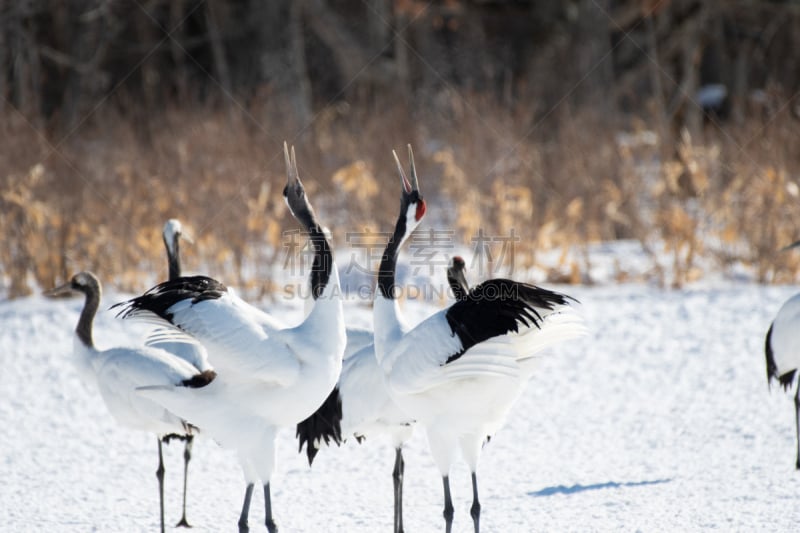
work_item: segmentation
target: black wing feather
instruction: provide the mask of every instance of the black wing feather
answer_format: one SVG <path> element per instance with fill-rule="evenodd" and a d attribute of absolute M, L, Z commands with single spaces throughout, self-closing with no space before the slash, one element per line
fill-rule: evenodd
<path fill-rule="evenodd" d="M 501 278 L 486 281 L 474 287 L 465 298 L 452 305 L 446 313 L 446 319 L 454 335 L 458 335 L 462 345 L 461 351 L 448 357 L 445 364 L 456 360 L 474 345 L 494 337 L 513 332 L 518 332 L 520 323 L 527 327 L 541 327 L 542 317 L 537 309 L 553 310 L 556 306 L 565 305 L 575 300 L 569 296 L 532 285 Z"/>
<path fill-rule="evenodd" d="M 774 358 L 774 353 L 771 344 L 771 340 L 774 323 L 768 330 L 765 341 L 766 368 L 768 384 L 771 384 L 772 378 L 776 379 L 784 390 L 788 390 L 790 388 L 794 381 L 797 369 L 794 369 L 780 375 L 778 374 L 779 370 Z"/>
<path fill-rule="evenodd" d="M 773 377 L 776 377 L 777 373 L 777 366 L 774 359 L 774 354 L 771 345 L 771 340 L 773 328 L 772 323 L 768 330 L 765 341 L 766 368 L 768 385 L 770 385 Z"/>
<path fill-rule="evenodd" d="M 148 311 L 172 323 L 173 314 L 166 311 L 180 301 L 191 299 L 192 304 L 207 300 L 220 298 L 227 290 L 224 284 L 206 276 L 188 276 L 166 281 L 155 286 L 142 295 L 125 302 L 115 304 L 112 308 L 123 307 L 116 317 L 125 318 L 140 311 Z"/>
<path fill-rule="evenodd" d="M 201 388 L 206 386 L 210 384 L 215 379 L 217 375 L 215 371 L 209 369 L 194 375 L 190 378 L 182 381 L 181 384 L 186 387 L 193 388 Z"/>
<path fill-rule="evenodd" d="M 317 411 L 304 420 L 297 424 L 296 435 L 299 442 L 299 453 L 306 445 L 306 453 L 310 467 L 318 451 L 318 443 L 323 441 L 327 445 L 332 441 L 339 445 L 342 441 L 341 433 L 342 405 L 338 385 L 332 391 Z"/>

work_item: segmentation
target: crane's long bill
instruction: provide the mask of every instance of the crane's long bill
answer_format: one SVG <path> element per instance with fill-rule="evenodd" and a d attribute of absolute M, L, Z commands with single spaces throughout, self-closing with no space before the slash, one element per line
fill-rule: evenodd
<path fill-rule="evenodd" d="M 407 178 L 397 155 L 395 150 L 392 151 L 401 179 L 401 183 L 406 193 L 411 193 L 413 189 L 411 184 Z"/>
<path fill-rule="evenodd" d="M 49 297 L 53 297 L 60 296 L 72 293 L 71 283 L 68 282 L 61 285 L 51 289 L 47 290 L 42 293 L 45 296 Z"/>
<path fill-rule="evenodd" d="M 412 149 L 411 144 L 407 144 L 410 164 L 411 169 L 412 181 L 411 185 L 413 191 L 419 191 L 418 179 Z"/>
<path fill-rule="evenodd" d="M 285 140 L 284 145 L 284 151 L 285 161 L 287 172 L 287 184 L 292 185 L 299 180 L 295 156 L 294 147 L 292 147 L 291 152 L 291 157 L 287 142 Z"/>

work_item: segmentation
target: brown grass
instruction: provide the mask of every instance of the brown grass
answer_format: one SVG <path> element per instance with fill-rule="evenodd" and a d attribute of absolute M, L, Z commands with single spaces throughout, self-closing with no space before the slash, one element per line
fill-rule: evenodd
<path fill-rule="evenodd" d="M 624 238 L 638 239 L 651 254 L 651 277 L 664 285 L 679 286 L 703 276 L 702 264 L 724 271 L 739 263 L 753 268 L 759 282 L 788 282 L 796 278 L 800 264 L 797 254 L 774 252 L 800 237 L 797 176 L 800 169 L 800 122 L 786 108 L 772 117 L 752 118 L 740 125 L 708 126 L 700 140 L 682 134 L 674 147 L 655 137 L 655 142 L 618 143 L 613 131 L 641 132 L 646 129 L 640 121 L 609 125 L 596 116 L 565 111 L 539 125 L 535 108 L 507 108 L 478 96 L 450 100 L 430 113 L 396 103 L 357 107 L 340 104 L 323 110 L 308 129 L 295 140 L 303 178 L 321 216 L 341 243 L 347 230 L 388 230 L 397 211 L 397 179 L 389 150 L 413 143 L 421 179 L 435 225 L 453 228 L 457 239 L 468 244 L 481 229 L 489 236 L 517 235 L 515 267 L 544 266 L 556 281 L 588 282 L 591 263 L 587 243 Z M 263 295 L 275 291 L 274 272 L 283 266 L 282 230 L 296 228 L 283 209 L 282 136 L 243 113 L 208 109 L 175 109 L 145 123 L 108 111 L 63 140 L 56 134 L 46 135 L 13 110 L 0 117 L 0 230 L 5 237 L 0 253 L 3 290 L 10 298 L 30 293 L 36 286 L 49 287 L 77 270 L 91 269 L 121 289 L 139 291 L 167 275 L 159 230 L 167 217 L 179 217 L 190 229 L 197 244 L 185 247 L 185 266 L 240 285 L 247 295 Z M 538 251 L 560 249 L 557 264 L 543 264 Z M 494 270 L 510 266 L 508 255 Z M 671 264 L 659 264 L 665 250 Z"/>

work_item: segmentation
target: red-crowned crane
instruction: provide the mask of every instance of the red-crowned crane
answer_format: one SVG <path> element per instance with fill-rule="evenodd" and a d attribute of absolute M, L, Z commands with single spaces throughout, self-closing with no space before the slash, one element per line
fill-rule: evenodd
<path fill-rule="evenodd" d="M 204 276 L 181 278 L 158 285 L 143 295 L 125 303 L 120 315 L 124 318 L 155 316 L 192 335 L 205 346 L 219 378 L 203 390 L 160 386 L 144 388 L 140 393 L 179 413 L 199 426 L 221 445 L 237 451 L 246 481 L 246 490 L 239 521 L 239 532 L 249 531 L 248 520 L 250 502 L 255 482 L 260 480 L 264 485 L 265 523 L 271 533 L 278 531 L 272 512 L 270 481 L 275 465 L 275 438 L 279 428 L 292 427 L 315 411 L 329 395 L 340 374 L 345 343 L 345 330 L 338 271 L 334 262 L 331 246 L 308 200 L 299 177 L 294 151 L 283 145 L 288 174 L 284 197 L 291 212 L 308 233 L 314 255 L 309 280 L 311 296 L 315 301 L 310 312 L 299 326 L 285 328 L 264 312 L 236 297 L 222 283 Z"/>
<path fill-rule="evenodd" d="M 395 461 L 392 473 L 394 489 L 394 533 L 403 533 L 402 488 L 405 463 L 402 452 L 403 445 L 413 432 L 413 419 L 404 413 L 392 399 L 384 383 L 383 372 L 376 359 L 374 345 L 371 343 L 350 355 L 345 355 L 341 376 L 332 394 L 316 412 L 297 426 L 297 435 L 300 451 L 305 444 L 308 460 L 311 465 L 321 444 L 353 436 L 359 441 L 369 436 L 388 434 L 395 451 Z M 457 300 L 463 299 L 469 291 L 463 271 L 465 265 L 462 258 L 456 256 L 447 271 L 447 280 Z M 411 203 L 411 196 L 405 194 L 406 181 L 403 185 L 403 201 L 397 223 L 407 224 Z M 424 201 L 421 208 L 413 207 L 413 217 L 417 224 L 425 214 Z M 351 343 L 351 335 L 348 329 L 348 347 Z M 364 342 L 358 336 L 356 342 Z"/>
<path fill-rule="evenodd" d="M 376 355 L 391 397 L 404 412 L 425 428 L 430 450 L 442 476 L 444 495 L 444 515 L 447 533 L 451 530 L 454 512 L 450 493 L 449 472 L 459 450 L 469 466 L 472 478 L 473 498 L 471 513 L 475 532 L 479 531 L 480 504 L 478 499 L 477 464 L 483 443 L 502 426 L 509 411 L 533 373 L 535 356 L 554 343 L 584 335 L 585 328 L 577 316 L 569 312 L 570 297 L 539 287 L 507 279 L 491 279 L 476 286 L 461 300 L 431 316 L 413 328 L 407 327 L 401 317 L 396 298 L 395 272 L 399 248 L 420 222 L 426 208 L 418 189 L 418 180 L 410 145 L 409 154 L 412 182 L 408 181 L 399 160 L 395 157 L 404 188 L 401 200 L 401 215 L 382 255 L 373 309 Z"/>

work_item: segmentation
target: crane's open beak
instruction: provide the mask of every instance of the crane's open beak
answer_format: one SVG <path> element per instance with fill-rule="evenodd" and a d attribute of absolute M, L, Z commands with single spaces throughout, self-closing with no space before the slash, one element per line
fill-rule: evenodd
<path fill-rule="evenodd" d="M 291 156 L 287 143 L 284 141 L 284 150 L 285 162 L 287 170 L 287 186 L 293 186 L 300 182 L 299 175 L 297 167 L 294 147 L 291 148 Z"/>
<path fill-rule="evenodd" d="M 401 180 L 401 184 L 406 194 L 410 194 L 412 192 L 412 188 L 410 183 L 407 178 L 397 155 L 393 149 L 392 153 L 394 157 L 398 170 Z"/>
<path fill-rule="evenodd" d="M 410 165 L 411 169 L 412 179 L 412 191 L 419 191 L 419 187 L 417 174 L 415 164 L 412 148 L 410 143 L 407 146 Z"/>
<path fill-rule="evenodd" d="M 405 193 L 409 194 L 413 191 L 419 191 L 418 180 L 413 156 L 413 152 L 410 144 L 408 144 L 408 150 L 412 179 L 411 183 L 406 176 L 402 166 L 396 153 L 394 150 L 392 152 L 401 178 L 401 182 Z"/>

